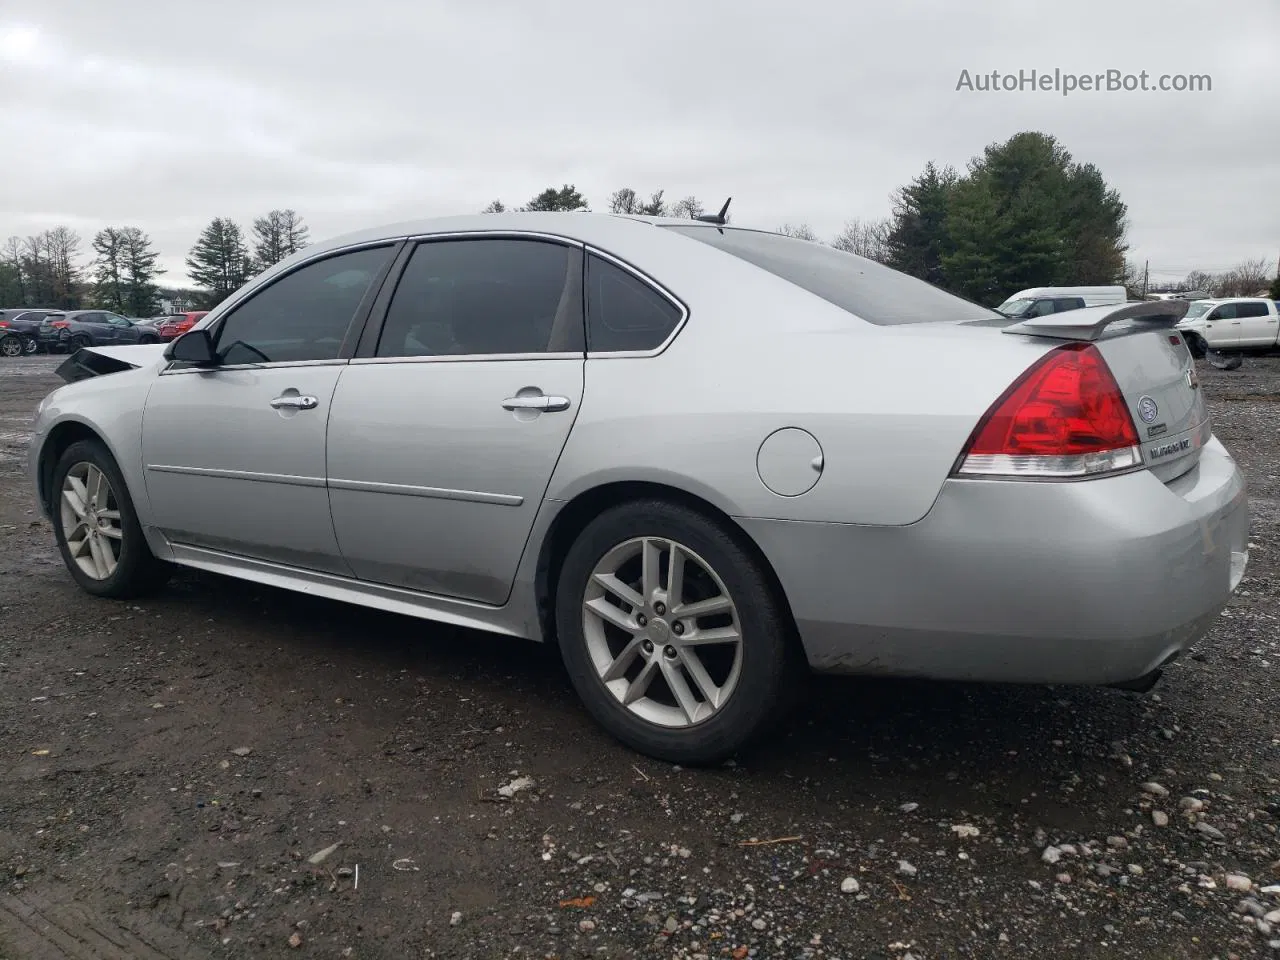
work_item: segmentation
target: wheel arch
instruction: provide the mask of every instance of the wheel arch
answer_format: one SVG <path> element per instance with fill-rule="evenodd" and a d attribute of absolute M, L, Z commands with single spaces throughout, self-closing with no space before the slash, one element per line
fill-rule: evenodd
<path fill-rule="evenodd" d="M 101 432 L 85 421 L 74 419 L 66 419 L 53 426 L 44 440 L 38 454 L 38 493 L 41 505 L 47 516 L 52 515 L 52 480 L 55 467 L 64 452 L 73 444 L 82 440 L 92 440 L 101 443 L 119 464 L 119 458 L 112 446 Z"/>
<path fill-rule="evenodd" d="M 692 510 L 721 525 L 757 563 L 771 585 L 777 601 L 785 613 L 798 649 L 799 643 L 794 619 L 786 593 L 773 566 L 755 540 L 727 513 L 703 497 L 667 483 L 629 480 L 607 482 L 580 492 L 566 502 L 556 515 L 541 542 L 534 576 L 538 618 L 543 638 L 551 642 L 558 642 L 555 626 L 555 602 L 560 570 L 565 556 L 573 543 L 589 523 L 608 509 L 632 501 L 657 499 Z"/>

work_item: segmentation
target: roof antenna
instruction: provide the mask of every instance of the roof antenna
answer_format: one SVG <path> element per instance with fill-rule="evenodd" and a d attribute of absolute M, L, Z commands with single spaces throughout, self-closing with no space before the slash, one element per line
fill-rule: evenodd
<path fill-rule="evenodd" d="M 723 225 L 727 224 L 727 213 L 732 197 L 729 197 L 725 202 L 720 210 L 718 214 L 708 214 L 700 215 L 694 218 L 695 220 L 719 225 Z"/>

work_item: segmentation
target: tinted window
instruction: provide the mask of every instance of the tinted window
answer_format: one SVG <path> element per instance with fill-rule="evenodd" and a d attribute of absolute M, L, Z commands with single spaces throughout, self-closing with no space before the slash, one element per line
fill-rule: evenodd
<path fill-rule="evenodd" d="M 1237 318 L 1243 318 L 1267 316 L 1269 312 L 1265 303 L 1240 303 L 1235 305 Z"/>
<path fill-rule="evenodd" d="M 284 276 L 236 308 L 219 324 L 215 347 L 225 363 L 258 363 L 337 359 L 348 329 L 365 294 L 391 256 L 391 246 L 349 252 L 312 263 Z"/>
<path fill-rule="evenodd" d="M 591 352 L 646 351 L 658 348 L 672 333 L 682 317 L 681 309 L 647 283 L 620 267 L 595 255 L 588 258 L 587 287 L 587 318 L 588 348 Z"/>
<path fill-rule="evenodd" d="M 1212 320 L 1235 319 L 1237 315 L 1235 304 L 1222 304 L 1215 309 L 1208 319 Z"/>
<path fill-rule="evenodd" d="M 75 318 L 77 322 L 84 323 L 101 324 L 106 322 L 106 315 L 101 313 L 85 313 L 79 315 Z"/>
<path fill-rule="evenodd" d="M 1055 308 L 1056 312 L 1061 312 L 1083 308 L 1085 304 L 1082 298 L 1062 298 L 1055 300 Z"/>
<path fill-rule="evenodd" d="M 1036 302 L 1032 308 L 1025 314 L 1029 318 L 1049 315 L 1055 312 L 1054 300 L 1041 300 Z"/>
<path fill-rule="evenodd" d="M 985 308 L 955 296 L 930 284 L 863 257 L 818 244 L 771 233 L 732 228 L 663 225 L 668 229 L 721 249 L 802 288 L 876 325 L 891 325 L 920 322 L 973 320 L 1000 316 Z"/>
<path fill-rule="evenodd" d="M 423 242 L 416 247 L 395 288 L 377 348 L 377 357 L 520 354 L 579 352 L 583 349 L 581 250 L 538 240 L 485 238 Z"/>

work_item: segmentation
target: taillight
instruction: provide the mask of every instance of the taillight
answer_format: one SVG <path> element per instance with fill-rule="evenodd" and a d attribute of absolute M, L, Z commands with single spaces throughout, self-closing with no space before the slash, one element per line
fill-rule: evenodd
<path fill-rule="evenodd" d="M 56 329 L 64 329 L 69 327 L 69 322 L 65 321 L 54 321 L 50 323 L 50 326 Z"/>
<path fill-rule="evenodd" d="M 1074 343 L 1055 348 L 1025 372 L 996 402 L 977 425 L 953 473 L 958 476 L 982 478 L 1084 478 L 1134 468 L 1142 464 L 1138 434 L 1123 395 L 1099 350 L 1091 344 Z"/>

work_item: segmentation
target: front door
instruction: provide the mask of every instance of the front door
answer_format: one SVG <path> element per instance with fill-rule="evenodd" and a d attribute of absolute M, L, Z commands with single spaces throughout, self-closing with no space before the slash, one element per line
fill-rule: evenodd
<path fill-rule="evenodd" d="M 1241 322 L 1237 316 L 1235 303 L 1224 303 L 1214 308 L 1207 318 L 1205 340 L 1212 349 L 1234 349 L 1239 347 L 1240 341 Z"/>
<path fill-rule="evenodd" d="M 582 250 L 539 238 L 478 237 L 423 242 L 413 251 L 391 300 L 373 357 L 353 359 L 339 380 L 329 424 L 328 455 L 329 498 L 337 539 L 346 562 L 361 579 L 496 605 L 505 603 L 539 507 L 578 410 L 583 391 Z"/>
<path fill-rule="evenodd" d="M 346 364 L 342 351 L 363 304 L 392 255 L 390 246 L 341 253 L 305 265 L 277 279 L 234 308 L 212 328 L 220 364 L 212 369 L 171 369 L 160 375 L 148 396 L 143 421 L 143 458 L 153 522 L 173 542 L 330 573 L 349 574 L 336 546 L 326 490 L 326 425 L 335 388 Z"/>

